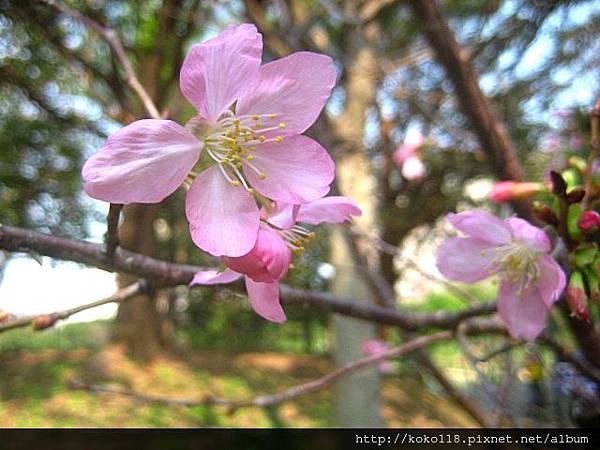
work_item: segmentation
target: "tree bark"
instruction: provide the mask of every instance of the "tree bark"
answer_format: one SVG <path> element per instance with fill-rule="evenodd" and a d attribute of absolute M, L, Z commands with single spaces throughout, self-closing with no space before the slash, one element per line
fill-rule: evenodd
<path fill-rule="evenodd" d="M 435 0 L 410 0 L 409 4 L 422 26 L 429 43 L 434 50 L 438 60 L 445 68 L 447 73 L 453 84 L 457 99 L 463 112 L 467 118 L 481 145 L 482 151 L 487 155 L 492 171 L 502 180 L 522 181 L 524 177 L 523 171 L 517 157 L 517 152 L 504 123 L 500 120 L 486 96 L 482 92 L 478 83 L 478 78 L 469 59 L 469 55 L 458 43 L 454 33 L 450 28 L 447 21 L 438 8 Z M 513 206 L 519 215 L 527 219 L 531 219 L 531 212 L 527 204 L 520 202 L 513 202 Z"/>
<path fill-rule="evenodd" d="M 345 145 L 346 151 L 340 152 L 336 160 L 337 176 L 337 186 L 342 194 L 352 198 L 363 208 L 363 215 L 355 224 L 365 232 L 375 229 L 375 215 L 374 206 L 375 182 L 371 174 L 371 169 L 363 147 L 363 134 L 367 111 L 374 101 L 379 69 L 372 47 L 367 44 L 364 34 L 365 30 L 355 29 L 347 37 L 346 43 L 350 50 L 352 63 L 348 68 L 346 87 L 347 99 L 343 115 L 335 123 L 335 134 Z M 365 371 L 351 374 L 336 385 L 336 409 L 339 425 L 345 427 L 382 427 L 380 412 L 380 377 L 375 367 Z M 376 301 L 362 275 L 363 268 L 356 266 L 349 244 L 342 233 L 338 231 L 334 235 L 332 241 L 332 261 L 336 267 L 337 274 L 333 287 L 334 294 L 343 295 L 357 295 L 364 302 L 374 304 Z M 335 363 L 339 367 L 362 356 L 361 343 L 376 338 L 377 330 L 375 325 L 335 315 L 333 322 L 336 340 Z"/>
<path fill-rule="evenodd" d="M 154 296 L 150 294 L 142 294 L 120 305 L 117 317 L 117 338 L 124 343 L 129 354 L 135 359 L 146 361 L 152 360 L 159 354 L 164 343 L 161 336 L 161 321 L 155 306 Z M 124 207 L 124 221 L 120 228 L 120 241 L 123 248 L 150 256 L 154 252 L 155 242 L 153 223 L 157 209 L 157 205 L 139 205 L 135 204 Z M 116 278 L 120 289 L 136 281 L 137 277 L 122 273 Z"/>

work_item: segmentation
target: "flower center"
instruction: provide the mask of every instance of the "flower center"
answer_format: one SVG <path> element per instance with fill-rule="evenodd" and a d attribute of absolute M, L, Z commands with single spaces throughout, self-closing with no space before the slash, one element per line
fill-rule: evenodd
<path fill-rule="evenodd" d="M 515 240 L 509 243 L 495 248 L 491 250 L 494 254 L 493 259 L 493 265 L 498 268 L 498 273 L 503 280 L 513 283 L 520 284 L 519 293 L 526 288 L 539 280 L 540 274 L 537 262 L 540 256 L 540 252 L 533 250 L 527 246 Z"/>
<path fill-rule="evenodd" d="M 267 179 L 267 174 L 260 169 L 254 161 L 255 157 L 253 153 L 260 149 L 259 144 L 274 142 L 278 144 L 283 141 L 283 136 L 273 133 L 282 130 L 287 126 L 284 122 L 277 121 L 278 114 L 235 115 L 232 111 L 226 111 L 213 128 L 206 130 L 198 130 L 197 126 L 192 125 L 194 132 L 201 131 L 205 149 L 208 154 L 218 165 L 225 178 L 234 186 L 243 186 L 248 192 L 254 193 L 245 177 L 244 170 L 253 170 L 260 179 Z"/>
<path fill-rule="evenodd" d="M 289 229 L 283 229 L 270 223 L 267 221 L 262 221 L 276 231 L 283 239 L 294 254 L 298 255 L 302 255 L 305 251 L 306 246 L 314 239 L 315 233 L 299 225 L 295 225 Z"/>

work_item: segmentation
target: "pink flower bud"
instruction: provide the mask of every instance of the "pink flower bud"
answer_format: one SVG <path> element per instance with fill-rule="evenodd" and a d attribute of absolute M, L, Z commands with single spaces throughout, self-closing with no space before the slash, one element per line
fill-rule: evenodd
<path fill-rule="evenodd" d="M 389 346 L 385 342 L 381 340 L 374 339 L 372 340 L 364 341 L 361 346 L 361 349 L 365 355 L 370 356 L 377 356 L 389 350 Z M 391 363 L 387 360 L 383 360 L 378 363 L 378 370 L 382 373 L 389 373 L 392 371 L 392 367 Z"/>
<path fill-rule="evenodd" d="M 571 275 L 566 292 L 567 303 L 571 311 L 572 315 L 583 321 L 590 321 L 590 314 L 587 302 L 587 297 L 584 286 L 583 274 L 576 270 Z"/>
<path fill-rule="evenodd" d="M 542 190 L 543 189 L 543 185 L 539 183 L 529 182 L 524 182 L 504 181 L 495 183 L 489 195 L 489 199 L 498 203 L 510 201 L 512 200 L 525 198 L 534 194 Z"/>
<path fill-rule="evenodd" d="M 287 274 L 291 260 L 291 251 L 283 239 L 276 231 L 269 227 L 261 226 L 259 230 L 256 243 L 253 249 L 247 254 L 240 257 L 224 257 L 225 264 L 232 270 L 250 277 L 254 282 L 269 283 L 283 279 Z"/>
<path fill-rule="evenodd" d="M 593 211 L 584 211 L 581 215 L 577 224 L 579 229 L 587 233 L 593 232 L 597 230 L 600 225 L 600 216 L 597 212 Z"/>

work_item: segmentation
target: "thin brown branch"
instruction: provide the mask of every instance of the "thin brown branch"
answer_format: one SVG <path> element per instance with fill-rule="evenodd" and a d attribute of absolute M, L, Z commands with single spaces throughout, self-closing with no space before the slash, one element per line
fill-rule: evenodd
<path fill-rule="evenodd" d="M 483 427 L 489 427 L 493 426 L 492 420 L 479 404 L 458 388 L 452 383 L 448 377 L 429 356 L 425 348 L 417 350 L 417 359 L 431 375 L 442 387 L 450 398 L 464 410 Z"/>
<path fill-rule="evenodd" d="M 454 87 L 457 98 L 465 115 L 469 121 L 479 140 L 483 151 L 487 154 L 491 168 L 499 179 L 521 181 L 524 177 L 522 168 L 517 158 L 517 152 L 515 146 L 510 137 L 506 126 L 497 115 L 489 101 L 480 89 L 477 76 L 467 54 L 458 43 L 455 35 L 444 16 L 439 9 L 436 0 L 409 0 L 409 4 L 425 33 L 430 45 L 435 50 L 437 58 L 444 67 Z M 513 206 L 520 215 L 525 218 L 530 218 L 531 214 L 528 205 L 516 201 Z"/>
<path fill-rule="evenodd" d="M 103 245 L 83 241 L 67 239 L 20 228 L 0 225 L 0 249 L 16 252 L 34 253 L 58 259 L 77 262 L 109 271 L 127 273 L 146 279 L 155 286 L 189 285 L 196 272 L 207 269 L 197 266 L 170 263 L 127 250 L 117 247 L 112 258 L 107 258 Z M 335 296 L 328 293 L 300 289 L 281 284 L 280 295 L 283 302 L 289 304 L 299 304 L 382 324 L 397 326 L 408 331 L 414 331 L 425 328 L 453 329 L 466 318 L 489 314 L 495 311 L 496 307 L 495 303 L 482 303 L 457 312 L 439 311 L 431 313 L 423 313 L 392 310 L 380 306 L 364 304 L 353 299 Z M 242 290 L 241 285 L 230 285 L 235 289 Z"/>
<path fill-rule="evenodd" d="M 35 330 L 42 330 L 50 327 L 60 320 L 64 320 L 77 313 L 110 303 L 121 303 L 135 296 L 144 291 L 146 282 L 140 281 L 119 290 L 112 295 L 106 298 L 72 308 L 47 314 L 24 317 L 0 323 L 0 333 L 10 330 L 27 326 L 32 325 Z"/>
<path fill-rule="evenodd" d="M 208 396 L 198 399 L 177 399 L 161 396 L 138 393 L 124 389 L 93 384 L 87 384 L 77 380 L 72 381 L 68 384 L 71 389 L 84 390 L 94 393 L 102 393 L 122 395 L 134 398 L 141 401 L 188 407 L 212 405 L 227 406 L 234 409 L 245 407 L 266 407 L 276 405 L 323 389 L 347 374 L 387 359 L 399 357 L 406 354 L 426 347 L 436 342 L 450 339 L 454 336 L 452 331 L 444 331 L 426 336 L 420 336 L 380 354 L 367 357 L 351 362 L 331 372 L 324 376 L 309 382 L 294 386 L 274 394 L 259 396 L 249 400 L 239 400 Z"/>
<path fill-rule="evenodd" d="M 375 235 L 369 235 L 352 230 L 354 236 L 368 240 L 370 244 L 375 246 L 380 252 L 393 256 L 402 260 L 403 264 L 411 268 L 427 279 L 443 287 L 449 291 L 457 295 L 459 299 L 464 299 L 471 303 L 477 304 L 482 302 L 469 293 L 444 279 L 439 278 L 423 270 L 415 263 L 411 260 L 403 256 L 397 247 L 383 240 Z"/>
<path fill-rule="evenodd" d="M 111 202 L 109 209 L 107 217 L 107 231 L 105 237 L 105 250 L 106 254 L 110 259 L 114 256 L 115 251 L 119 244 L 118 226 L 120 215 L 123 205 L 119 204 L 112 204 Z"/>
<path fill-rule="evenodd" d="M 481 356 L 476 356 L 478 355 L 473 354 L 473 356 L 477 362 L 487 362 L 493 359 L 498 356 L 510 351 L 516 348 L 524 345 L 527 341 L 520 341 L 516 342 L 511 342 L 504 345 Z"/>
<path fill-rule="evenodd" d="M 379 304 L 387 308 L 395 309 L 396 305 L 396 296 L 393 288 L 381 274 L 370 267 L 369 262 L 365 254 L 360 249 L 356 240 L 356 235 L 346 228 L 344 230 L 344 236 L 347 242 L 356 266 L 360 268 L 360 272 L 363 278 L 376 298 Z"/>
<path fill-rule="evenodd" d="M 591 200 L 595 193 L 593 188 L 594 186 L 593 167 L 598 155 L 599 147 L 600 117 L 600 99 L 595 104 L 590 114 L 591 133 L 590 134 L 590 147 L 586 169 L 583 175 L 584 177 L 584 185 L 586 194 L 582 205 L 586 210 L 591 204 Z"/>
<path fill-rule="evenodd" d="M 585 376 L 600 384 L 600 370 L 585 359 L 576 356 L 557 341 L 546 334 L 540 337 L 541 342 L 551 348 L 565 360 L 573 365 Z"/>
<path fill-rule="evenodd" d="M 492 421 L 479 405 L 465 394 L 450 381 L 446 375 L 431 358 L 425 349 L 420 349 L 416 351 L 416 359 L 442 387 L 446 392 L 449 397 L 453 400 L 475 420 L 482 426 L 493 426 Z M 393 288 L 384 277 L 369 268 L 364 274 L 369 287 L 375 296 L 381 299 L 385 306 L 392 309 L 396 309 L 396 305 L 395 296 Z M 346 235 L 349 241 L 352 252 L 359 265 L 368 267 L 365 255 L 361 253 L 356 240 L 360 235 L 347 230 Z M 403 336 L 409 339 L 413 338 L 410 332 L 404 331 Z"/>
<path fill-rule="evenodd" d="M 97 32 L 102 39 L 108 43 L 123 68 L 125 81 L 140 99 L 146 110 L 151 117 L 155 119 L 161 119 L 160 115 L 151 97 L 139 81 L 136 75 L 132 64 L 116 31 L 107 25 L 101 24 L 88 16 L 78 11 L 71 8 L 63 3 L 52 0 L 38 0 L 45 3 L 66 15 L 81 22 Z"/>
<path fill-rule="evenodd" d="M 513 416 L 499 392 L 497 388 L 478 365 L 479 361 L 473 353 L 464 328 L 460 325 L 457 329 L 456 336 L 458 342 L 462 349 L 463 353 L 480 380 L 480 384 L 492 402 L 498 405 L 513 427 L 517 427 L 516 419 Z M 494 423 L 493 426 L 498 426 L 498 423 Z"/>

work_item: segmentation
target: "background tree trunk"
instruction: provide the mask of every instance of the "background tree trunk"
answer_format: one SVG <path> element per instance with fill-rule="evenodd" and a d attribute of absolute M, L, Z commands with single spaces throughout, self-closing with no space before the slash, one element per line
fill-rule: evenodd
<path fill-rule="evenodd" d="M 375 87 L 378 71 L 376 59 L 369 47 L 364 42 L 363 30 L 356 29 L 348 35 L 346 43 L 352 54 L 352 64 L 349 69 L 346 83 L 347 99 L 344 113 L 335 124 L 336 135 L 347 145 L 347 149 L 339 154 L 336 162 L 337 174 L 337 187 L 342 194 L 350 197 L 360 205 L 363 210 L 363 216 L 355 222 L 365 232 L 375 229 L 374 200 L 374 180 L 371 174 L 370 164 L 363 150 L 363 132 L 368 108 L 374 101 Z M 380 377 L 376 368 L 371 367 L 367 370 L 353 373 L 336 384 L 336 409 L 339 425 L 343 427 L 381 427 L 380 406 Z M 341 232 L 337 231 L 332 238 L 332 261 L 338 272 L 332 289 L 335 294 L 353 297 L 367 303 L 377 303 L 361 274 L 366 268 L 357 267 L 350 246 Z M 360 345 L 365 341 L 376 338 L 376 326 L 370 323 L 334 315 L 333 325 L 336 343 L 335 350 L 335 362 L 338 367 L 363 356 Z"/>
<path fill-rule="evenodd" d="M 117 339 L 124 343 L 130 356 L 136 359 L 148 361 L 157 356 L 164 344 L 161 334 L 161 327 L 160 318 L 156 308 L 154 294 L 143 294 L 121 304 L 117 316 Z M 148 255 L 152 255 L 155 245 L 155 237 L 153 225 L 158 205 L 139 205 L 135 204 L 124 207 L 124 220 L 119 230 L 121 246 L 129 250 L 138 252 Z M 135 281 L 136 277 L 124 274 L 118 274 L 117 281 L 120 288 L 127 286 Z"/>

